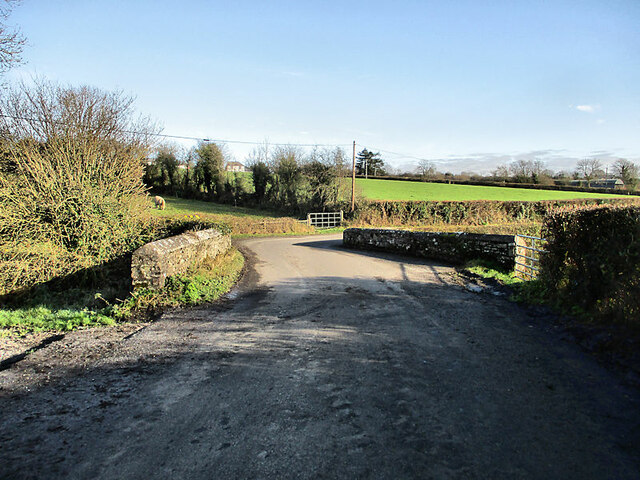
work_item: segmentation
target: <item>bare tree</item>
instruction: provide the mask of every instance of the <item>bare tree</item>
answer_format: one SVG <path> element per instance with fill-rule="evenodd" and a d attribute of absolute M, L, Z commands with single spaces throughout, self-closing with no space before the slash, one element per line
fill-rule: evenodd
<path fill-rule="evenodd" d="M 269 143 L 266 139 L 262 144 L 255 146 L 245 159 L 246 166 L 251 167 L 255 164 L 259 163 L 268 164 L 270 159 L 270 147 Z"/>
<path fill-rule="evenodd" d="M 635 188 L 638 182 L 639 170 L 638 166 L 634 163 L 626 159 L 618 159 L 612 164 L 613 172 L 615 176 L 623 181 L 627 187 Z"/>
<path fill-rule="evenodd" d="M 0 73 L 4 73 L 17 64 L 21 63 L 21 55 L 26 40 L 19 31 L 6 25 L 6 22 L 13 8 L 20 0 L 0 0 Z"/>
<path fill-rule="evenodd" d="M 526 182 L 530 181 L 531 175 L 531 161 L 523 159 L 519 159 L 509 164 L 509 170 L 511 174 L 515 181 L 520 182 Z"/>
<path fill-rule="evenodd" d="M 601 162 L 597 159 L 593 158 L 586 158 L 588 159 L 583 159 L 577 162 L 576 168 L 576 172 L 579 178 L 583 178 L 587 181 L 587 183 L 590 187 L 590 181 L 595 178 L 599 170 L 601 170 L 602 166 Z"/>
<path fill-rule="evenodd" d="M 507 166 L 505 165 L 499 165 L 491 172 L 493 177 L 497 179 L 507 180 L 509 176 L 509 170 Z"/>
<path fill-rule="evenodd" d="M 434 177 L 437 172 L 434 163 L 426 159 L 420 159 L 418 166 L 418 171 L 424 179 L 430 179 Z"/>

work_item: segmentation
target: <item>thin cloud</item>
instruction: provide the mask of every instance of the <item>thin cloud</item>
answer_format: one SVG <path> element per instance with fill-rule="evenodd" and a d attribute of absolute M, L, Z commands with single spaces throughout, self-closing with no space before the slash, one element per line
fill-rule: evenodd
<path fill-rule="evenodd" d="M 582 112 L 590 113 L 594 113 L 596 109 L 597 108 L 593 105 L 578 105 L 577 104 L 576 109 Z"/>

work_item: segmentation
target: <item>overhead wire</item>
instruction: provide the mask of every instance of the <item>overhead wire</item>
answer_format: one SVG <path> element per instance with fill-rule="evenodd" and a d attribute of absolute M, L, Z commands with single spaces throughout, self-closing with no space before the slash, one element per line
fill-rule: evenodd
<path fill-rule="evenodd" d="M 116 131 L 123 133 L 143 135 L 166 138 L 180 139 L 207 142 L 235 144 L 258 145 L 268 144 L 270 146 L 287 146 L 310 147 L 343 147 L 350 146 L 352 143 L 336 144 L 303 143 L 281 142 L 274 143 L 267 141 L 251 141 L 220 139 L 216 139 L 205 137 L 199 137 L 178 135 L 158 133 L 153 133 L 119 129 Z M 18 120 L 36 122 L 42 122 L 42 120 L 12 115 L 0 114 L 0 117 Z M 64 122 L 56 122 L 57 124 L 64 125 Z"/>
<path fill-rule="evenodd" d="M 270 146 L 284 146 L 307 147 L 345 147 L 352 146 L 352 143 L 302 143 L 282 142 L 256 141 L 252 141 L 225 139 L 218 139 L 203 137 L 157 133 L 153 133 L 119 129 L 118 132 L 131 134 L 144 135 L 163 138 L 217 143 L 230 144 L 257 145 L 257 146 L 266 144 Z M 396 152 L 384 149 L 372 148 L 356 143 L 356 146 L 373 150 L 403 158 L 411 159 L 421 161 L 434 161 L 429 159 L 413 155 Z M 4 114 L 0 114 L 0 117 L 16 120 L 42 122 L 41 120 L 25 117 Z M 62 122 L 56 122 L 60 124 L 65 124 Z"/>

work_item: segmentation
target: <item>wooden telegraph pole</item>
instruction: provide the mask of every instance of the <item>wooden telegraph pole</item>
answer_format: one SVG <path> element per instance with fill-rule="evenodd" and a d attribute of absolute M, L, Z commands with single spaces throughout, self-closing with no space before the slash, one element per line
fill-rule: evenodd
<path fill-rule="evenodd" d="M 356 173 L 355 166 L 355 157 L 356 143 L 357 142 L 353 141 L 353 155 L 352 160 L 353 158 L 352 177 L 352 182 L 351 203 L 351 210 L 353 213 L 355 206 L 355 171 Z"/>

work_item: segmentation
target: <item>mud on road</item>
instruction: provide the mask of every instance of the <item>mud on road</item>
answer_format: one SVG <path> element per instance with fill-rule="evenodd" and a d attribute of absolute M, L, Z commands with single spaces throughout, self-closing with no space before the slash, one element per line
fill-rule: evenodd
<path fill-rule="evenodd" d="M 221 478 L 636 478 L 640 477 L 640 395 L 573 345 L 536 326 L 526 312 L 501 297 L 469 292 L 452 280 L 452 268 L 419 260 L 342 249 L 339 237 L 248 239 L 238 245 L 248 257 L 249 271 L 230 299 L 212 307 L 171 312 L 137 332 L 112 333 L 81 354 L 82 331 L 38 351 L 0 373 L 0 478 L 202 479 Z"/>

